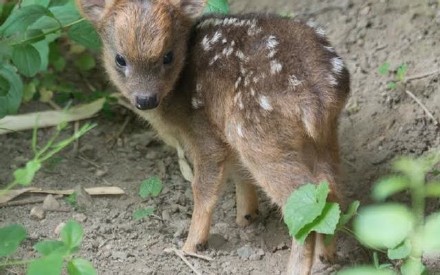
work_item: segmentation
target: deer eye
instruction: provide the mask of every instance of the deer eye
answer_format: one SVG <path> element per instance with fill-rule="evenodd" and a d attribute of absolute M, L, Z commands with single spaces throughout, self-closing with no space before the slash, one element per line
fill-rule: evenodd
<path fill-rule="evenodd" d="M 115 58 L 115 60 L 116 64 L 120 67 L 126 67 L 127 63 L 126 65 L 126 59 L 125 61 L 124 57 L 119 54 L 117 54 Z"/>
<path fill-rule="evenodd" d="M 167 65 L 172 63 L 173 59 L 173 52 L 171 51 L 169 52 L 168 53 L 164 55 L 163 60 L 163 64 Z"/>

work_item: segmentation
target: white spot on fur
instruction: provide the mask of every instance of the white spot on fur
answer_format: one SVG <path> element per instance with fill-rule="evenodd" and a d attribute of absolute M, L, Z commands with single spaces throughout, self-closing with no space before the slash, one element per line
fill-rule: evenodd
<path fill-rule="evenodd" d="M 211 40 L 212 45 L 213 44 L 217 42 L 222 36 L 222 33 L 220 31 L 216 31 Z"/>
<path fill-rule="evenodd" d="M 235 87 L 236 90 L 240 84 L 242 80 L 242 78 L 243 77 L 239 76 L 236 81 L 234 85 Z"/>
<path fill-rule="evenodd" d="M 241 126 L 239 123 L 237 126 L 237 133 L 242 139 L 244 136 L 243 131 Z"/>
<path fill-rule="evenodd" d="M 227 43 L 227 39 L 225 38 L 222 39 L 222 44 L 226 44 Z"/>
<path fill-rule="evenodd" d="M 255 96 L 256 93 L 254 89 L 252 87 L 250 90 L 251 95 L 254 96 Z"/>
<path fill-rule="evenodd" d="M 324 46 L 325 49 L 330 52 L 333 53 L 335 52 L 335 49 L 333 47 L 329 46 Z"/>
<path fill-rule="evenodd" d="M 337 80 L 336 79 L 333 75 L 329 74 L 331 75 L 328 75 L 327 80 L 328 80 L 330 85 L 333 86 L 337 86 L 338 84 Z"/>
<path fill-rule="evenodd" d="M 207 35 L 203 38 L 203 39 L 201 43 L 204 50 L 207 51 L 211 50 L 212 46 L 211 48 L 210 41 Z"/>
<path fill-rule="evenodd" d="M 193 97 L 191 102 L 193 109 L 198 109 L 202 107 L 203 107 L 203 101 L 201 99 L 194 97 Z"/>
<path fill-rule="evenodd" d="M 325 29 L 321 27 L 317 27 L 315 30 L 317 34 L 321 36 L 325 36 L 326 34 Z"/>
<path fill-rule="evenodd" d="M 266 96 L 260 96 L 259 101 L 260 106 L 265 110 L 268 111 L 272 111 L 273 109 L 273 108 L 270 103 L 269 98 Z"/>
<path fill-rule="evenodd" d="M 197 25 L 197 28 L 200 29 L 211 26 L 216 26 L 222 23 L 224 21 L 221 19 L 214 18 L 210 18 L 203 21 Z"/>
<path fill-rule="evenodd" d="M 271 74 L 274 75 L 277 73 L 281 72 L 282 68 L 282 64 L 280 64 L 277 60 L 273 60 L 270 62 L 270 66 Z"/>
<path fill-rule="evenodd" d="M 243 61 L 247 61 L 247 58 L 241 50 L 237 50 L 235 53 L 235 54 L 239 59 Z"/>
<path fill-rule="evenodd" d="M 272 36 L 269 36 L 266 42 L 266 46 L 269 51 L 269 54 L 267 55 L 269 58 L 273 58 L 277 52 L 276 48 L 279 44 L 279 43 L 275 36 L 271 35 Z"/>
<path fill-rule="evenodd" d="M 210 60 L 209 64 L 210 66 L 214 64 L 220 57 L 220 56 L 221 55 L 217 54 Z"/>
<path fill-rule="evenodd" d="M 332 71 L 336 74 L 340 74 L 344 68 L 344 64 L 341 58 L 339 57 L 335 57 L 331 59 L 332 69 Z"/>
<path fill-rule="evenodd" d="M 295 75 L 290 75 L 288 80 L 289 82 L 289 86 L 293 88 L 294 88 L 302 84 L 302 80 L 301 82 Z"/>
<path fill-rule="evenodd" d="M 316 22 L 312 20 L 310 20 L 305 24 L 308 26 L 314 29 L 317 34 L 321 36 L 325 36 L 325 32 L 324 28 L 323 28 Z"/>
<path fill-rule="evenodd" d="M 208 35 L 207 35 L 203 38 L 201 43 L 203 48 L 205 51 L 209 51 L 212 49 L 212 45 L 219 41 L 221 39 L 222 35 L 223 34 L 219 31 L 216 31 L 212 37 L 213 38 L 208 38 Z"/>

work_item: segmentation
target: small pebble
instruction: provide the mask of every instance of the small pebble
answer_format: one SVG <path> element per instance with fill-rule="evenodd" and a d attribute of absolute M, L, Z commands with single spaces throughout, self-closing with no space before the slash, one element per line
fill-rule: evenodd
<path fill-rule="evenodd" d="M 36 206 L 32 208 L 30 212 L 30 216 L 32 219 L 39 220 L 43 220 L 45 217 L 45 212 L 43 208 L 39 206 Z"/>
<path fill-rule="evenodd" d="M 55 199 L 53 195 L 49 194 L 50 195 L 47 195 L 43 203 L 43 209 L 47 211 L 55 211 L 59 210 L 60 206 L 60 203 Z"/>

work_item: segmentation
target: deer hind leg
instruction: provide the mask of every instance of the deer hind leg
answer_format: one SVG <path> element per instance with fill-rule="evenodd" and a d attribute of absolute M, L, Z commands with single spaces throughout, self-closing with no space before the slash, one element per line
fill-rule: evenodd
<path fill-rule="evenodd" d="M 235 183 L 236 187 L 236 222 L 239 226 L 244 227 L 249 225 L 258 215 L 258 200 L 255 183 L 252 177 L 248 173 L 247 171 L 238 170 L 238 168 L 232 172 L 232 178 Z"/>

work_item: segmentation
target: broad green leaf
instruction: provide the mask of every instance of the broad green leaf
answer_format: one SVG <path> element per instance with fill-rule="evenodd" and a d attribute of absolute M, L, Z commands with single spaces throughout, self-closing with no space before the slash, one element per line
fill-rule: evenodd
<path fill-rule="evenodd" d="M 426 196 L 431 197 L 440 197 L 440 182 L 435 182 L 433 183 L 428 183 L 426 186 Z"/>
<path fill-rule="evenodd" d="M 345 225 L 350 221 L 353 216 L 357 214 L 358 206 L 359 208 L 360 202 L 358 201 L 353 201 L 349 206 L 346 213 L 342 214 L 339 222 L 338 227 L 341 227 Z"/>
<path fill-rule="evenodd" d="M 21 6 L 38 5 L 45 7 L 47 7 L 49 3 L 49 0 L 22 0 L 21 2 Z"/>
<path fill-rule="evenodd" d="M 284 207 L 284 221 L 288 227 L 291 236 L 296 236 L 301 229 L 315 220 L 322 212 L 325 206 L 329 188 L 328 183 L 322 183 L 319 185 L 307 184 L 299 188 L 290 195 Z"/>
<path fill-rule="evenodd" d="M 21 102 L 22 98 L 23 89 L 23 85 L 22 81 L 20 77 L 12 66 L 5 64 L 0 64 L 0 118 L 10 114 L 16 113 Z"/>
<path fill-rule="evenodd" d="M 390 68 L 390 64 L 386 62 L 387 63 L 382 64 L 378 69 L 379 74 L 383 75 L 387 75 L 389 72 Z"/>
<path fill-rule="evenodd" d="M 353 224 L 356 234 L 361 242 L 368 246 L 375 248 L 394 248 L 404 241 L 408 237 L 414 226 L 414 217 L 407 207 L 397 204 L 385 204 L 381 205 L 369 206 L 361 210 L 358 215 Z"/>
<path fill-rule="evenodd" d="M 35 75 L 40 69 L 41 65 L 41 60 L 40 55 L 37 49 L 33 45 L 29 44 L 23 45 L 18 45 L 13 48 L 12 57 L 12 61 L 19 71 L 21 73 L 26 76 L 31 77 Z"/>
<path fill-rule="evenodd" d="M 371 266 L 364 266 L 362 267 L 358 267 L 345 269 L 337 273 L 339 275 L 396 275 L 396 273 L 391 270 L 383 269 L 376 269 L 375 267 Z"/>
<path fill-rule="evenodd" d="M 427 217 L 423 232 L 423 250 L 428 253 L 431 253 L 440 252 L 440 213 L 435 213 Z"/>
<path fill-rule="evenodd" d="M 392 177 L 385 178 L 381 180 L 374 186 L 372 195 L 374 199 L 379 200 L 383 200 L 394 194 L 399 192 L 402 191 L 408 187 L 410 186 L 406 177 L 398 176 L 390 176 Z"/>
<path fill-rule="evenodd" d="M 395 260 L 399 259 L 403 259 L 407 257 L 408 257 L 411 252 L 412 247 L 411 243 L 408 239 L 406 240 L 395 248 L 391 249 L 388 249 L 388 250 L 387 254 L 389 259 Z"/>
<path fill-rule="evenodd" d="M 27 275 L 57 275 L 61 274 L 63 262 L 63 258 L 61 255 L 55 254 L 51 254 L 51 255 L 41 258 L 35 260 L 31 262 L 29 266 L 27 271 Z"/>
<path fill-rule="evenodd" d="M 22 33 L 33 23 L 43 16 L 49 13 L 48 9 L 40 5 L 27 5 L 29 6 L 24 6 L 13 11 L 8 18 L 0 28 L 0 34 L 3 34 L 3 36 L 7 36 L 11 35 L 15 33 Z"/>
<path fill-rule="evenodd" d="M 32 29 L 45 30 L 47 31 L 52 30 L 58 28 L 60 28 L 60 25 L 58 21 L 54 18 L 50 16 L 44 16 L 40 18 L 28 28 Z"/>
<path fill-rule="evenodd" d="M 49 60 L 48 55 L 49 57 L 49 44 L 46 40 L 42 40 L 38 42 L 33 44 L 33 45 L 38 52 L 41 60 L 39 71 L 46 71 L 48 67 Z"/>
<path fill-rule="evenodd" d="M 67 4 L 69 0 L 50 0 L 49 6 L 61 6 Z"/>
<path fill-rule="evenodd" d="M 32 181 L 36 173 L 41 167 L 41 162 L 37 160 L 32 160 L 27 162 L 26 166 L 24 168 L 20 168 L 14 171 L 14 175 L 15 181 L 19 184 L 24 186 L 28 186 Z"/>
<path fill-rule="evenodd" d="M 97 273 L 92 264 L 88 261 L 83 259 L 77 258 L 68 262 L 67 266 L 67 270 L 69 275 L 96 275 Z"/>
<path fill-rule="evenodd" d="M 0 228 L 0 257 L 10 256 L 11 255 L 17 250 L 21 242 L 25 239 L 27 234 L 25 228 L 20 225 L 14 224 L 10 225 Z"/>
<path fill-rule="evenodd" d="M 62 241 L 54 240 L 44 240 L 46 241 L 41 241 L 37 243 L 34 245 L 34 249 L 44 256 L 47 256 L 54 253 L 56 254 L 63 255 L 68 251 L 68 249 Z"/>
<path fill-rule="evenodd" d="M 304 227 L 294 236 L 297 241 L 302 244 L 305 240 L 308 235 L 313 231 L 324 234 L 334 234 L 337 225 L 339 221 L 340 215 L 340 209 L 338 203 L 326 203 L 322 212 L 313 222 L 309 224 Z"/>
<path fill-rule="evenodd" d="M 81 17 L 75 5 L 75 1 L 70 1 L 66 4 L 61 6 L 54 6 L 49 8 L 49 9 L 56 18 L 60 21 L 62 25 L 67 25 L 72 23 L 80 19 Z"/>
<path fill-rule="evenodd" d="M 204 13 L 221 13 L 225 14 L 229 13 L 229 5 L 227 0 L 208 0 L 207 5 L 205 9 Z"/>
<path fill-rule="evenodd" d="M 416 275 L 423 274 L 424 270 L 425 272 L 425 267 L 421 261 L 421 259 L 417 259 L 410 257 L 408 258 L 407 258 L 403 265 L 402 265 L 400 270 L 402 275 Z"/>
<path fill-rule="evenodd" d="M 74 64 L 79 70 L 83 71 L 87 71 L 93 69 L 96 65 L 95 59 L 92 55 L 87 52 L 85 52 L 78 57 L 74 62 Z"/>
<path fill-rule="evenodd" d="M 71 40 L 76 42 L 88 48 L 95 50 L 99 50 L 101 46 L 101 41 L 95 29 L 90 22 L 86 21 L 82 21 L 77 24 L 73 25 L 68 31 L 68 35 Z"/>
<path fill-rule="evenodd" d="M 72 251 L 77 248 L 81 244 L 83 237 L 83 229 L 81 225 L 75 221 L 71 220 L 71 221 L 67 222 L 65 226 L 62 229 L 60 233 L 61 239 L 68 248 L 71 252 Z"/>
<path fill-rule="evenodd" d="M 158 177 L 154 176 L 142 182 L 140 186 L 139 195 L 144 199 L 148 197 L 148 196 L 152 196 L 155 197 L 159 195 L 162 189 L 162 183 L 160 179 Z"/>
<path fill-rule="evenodd" d="M 144 208 L 136 210 L 133 214 L 133 218 L 136 220 L 139 220 L 145 217 L 147 217 L 153 214 L 154 212 L 154 208 L 152 207 L 146 207 L 148 208 Z"/>
<path fill-rule="evenodd" d="M 429 164 L 422 158 L 416 159 L 412 159 L 404 157 L 398 160 L 393 163 L 393 169 L 402 173 L 409 178 L 409 183 L 414 186 L 422 188 L 425 181 L 425 175 L 431 168 Z"/>

